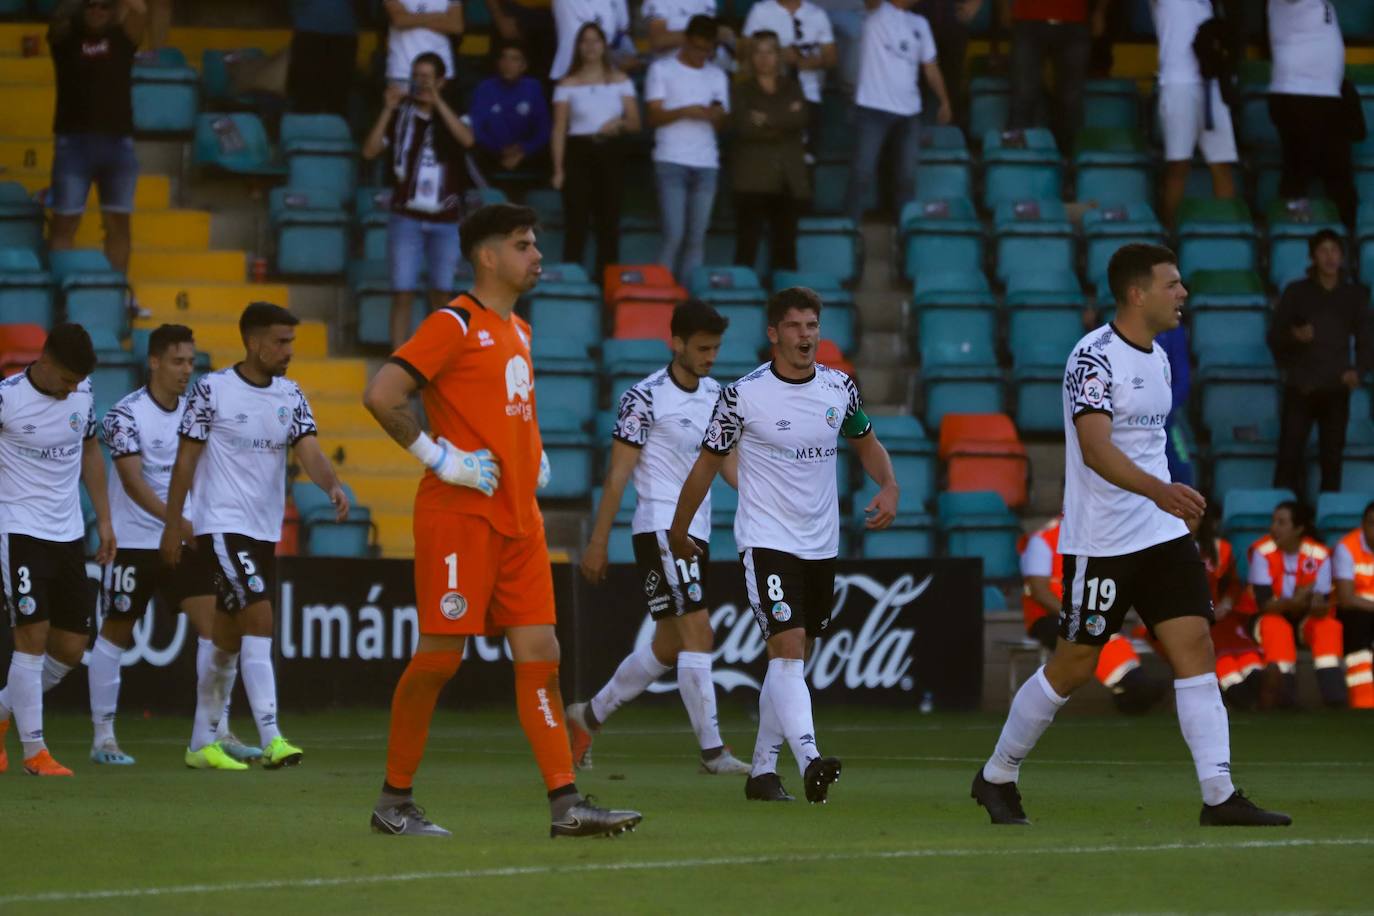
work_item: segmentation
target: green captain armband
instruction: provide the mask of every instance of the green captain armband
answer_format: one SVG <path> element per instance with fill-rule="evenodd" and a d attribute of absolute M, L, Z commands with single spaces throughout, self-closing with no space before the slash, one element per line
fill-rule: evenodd
<path fill-rule="evenodd" d="M 860 406 L 843 424 L 840 429 L 841 434 L 847 438 L 854 439 L 860 438 L 868 434 L 872 427 L 871 421 Z"/>

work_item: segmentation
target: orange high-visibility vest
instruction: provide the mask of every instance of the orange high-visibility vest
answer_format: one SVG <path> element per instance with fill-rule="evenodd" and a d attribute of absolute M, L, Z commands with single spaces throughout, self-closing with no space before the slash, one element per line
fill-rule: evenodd
<path fill-rule="evenodd" d="M 1060 529 L 1060 518 L 1052 520 L 1030 537 L 1042 539 L 1052 552 L 1053 560 L 1049 586 L 1056 598 L 1062 599 L 1063 585 L 1062 581 L 1063 567 L 1063 559 L 1058 550 L 1058 544 Z M 1028 628 L 1038 620 L 1049 615 L 1049 611 L 1032 598 L 1029 585 L 1023 585 L 1023 624 Z"/>
<path fill-rule="evenodd" d="M 1362 529 L 1358 528 L 1345 535 L 1338 543 L 1345 546 L 1354 561 L 1353 579 L 1354 591 L 1358 597 L 1374 600 L 1374 553 L 1364 547 Z"/>
<path fill-rule="evenodd" d="M 1216 538 L 1215 547 L 1217 558 L 1215 562 L 1205 556 L 1204 559 L 1213 605 L 1219 604 L 1224 596 L 1221 592 L 1221 583 L 1228 574 L 1234 574 L 1235 566 L 1233 550 L 1229 542 L 1222 538 Z"/>
<path fill-rule="evenodd" d="M 1330 552 L 1326 546 L 1311 537 L 1304 537 L 1298 549 L 1298 562 L 1291 588 L 1286 584 L 1285 557 L 1271 536 L 1264 536 L 1250 548 L 1250 563 L 1267 563 L 1270 572 L 1271 588 L 1274 596 L 1281 598 L 1291 597 L 1295 589 L 1314 584 L 1323 565 L 1329 561 Z M 1255 613 L 1259 610 L 1252 586 L 1247 585 L 1242 601 L 1238 603 L 1237 609 L 1247 613 Z"/>

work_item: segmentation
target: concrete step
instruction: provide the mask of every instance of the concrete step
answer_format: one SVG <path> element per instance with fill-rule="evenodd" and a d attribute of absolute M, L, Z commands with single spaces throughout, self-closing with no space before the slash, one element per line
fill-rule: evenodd
<path fill-rule="evenodd" d="M 131 258 L 129 277 L 132 283 L 192 281 L 203 283 L 242 283 L 246 280 L 247 262 L 246 253 L 241 250 L 198 250 L 144 248 L 135 251 Z"/>
<path fill-rule="evenodd" d="M 374 423 L 376 434 L 372 436 L 364 435 L 362 431 L 344 432 L 337 429 L 322 429 L 320 436 L 320 443 L 324 451 L 344 474 L 355 470 L 366 471 L 388 471 L 400 465 L 414 464 L 414 459 Z"/>
<path fill-rule="evenodd" d="M 195 334 L 197 349 L 210 353 L 213 364 L 218 367 L 229 365 L 243 357 L 244 350 L 236 316 L 232 321 L 212 321 L 202 320 L 189 323 Z M 311 380 L 328 378 L 329 373 L 316 370 L 312 364 L 326 362 L 328 329 L 320 322 L 302 322 L 296 329 L 296 338 L 290 374 L 294 377 L 298 367 L 303 366 Z M 138 318 L 133 326 L 151 330 L 165 322 L 155 316 L 150 318 Z M 341 377 L 348 378 L 347 369 L 341 369 Z M 341 364 L 350 360 L 339 360 Z M 188 323 L 184 317 L 181 323 Z"/>
<path fill-rule="evenodd" d="M 361 402 L 362 389 L 361 385 L 355 394 L 337 393 L 313 397 L 307 392 L 315 419 L 322 435 L 353 436 L 367 436 L 378 428 L 375 420 Z M 295 377 L 294 364 L 290 376 Z"/>
<path fill-rule="evenodd" d="M 53 143 L 50 124 L 31 134 L 12 134 L 0 137 L 0 174 L 23 171 L 46 173 L 50 173 L 51 169 Z"/>
<path fill-rule="evenodd" d="M 135 290 L 141 306 L 150 311 L 157 320 L 193 324 L 198 321 L 237 321 L 244 308 L 252 301 L 268 301 L 290 307 L 291 303 L 287 286 L 275 284 L 181 282 L 152 281 L 139 283 Z"/>
<path fill-rule="evenodd" d="M 344 358 L 293 358 L 287 376 L 296 381 L 313 404 L 316 399 L 347 399 L 356 404 L 357 408 L 375 429 L 375 424 L 362 406 L 361 397 L 368 379 L 366 361 L 362 359 Z M 300 330 L 311 327 L 312 338 L 315 342 L 311 348 L 313 353 L 316 346 L 322 346 L 326 327 L 320 322 L 303 322 L 298 328 L 298 346 L 301 340 Z"/>
<path fill-rule="evenodd" d="M 132 240 L 134 249 L 208 249 L 210 245 L 211 216 L 209 212 L 193 210 L 166 209 L 162 210 L 135 210 L 131 218 Z M 81 223 L 76 239 L 78 247 L 99 247 L 103 241 L 103 230 L 100 219 L 92 212 Z"/>
<path fill-rule="evenodd" d="M 418 463 L 412 461 L 407 465 L 402 465 L 394 470 L 386 472 L 353 470 L 342 477 L 356 494 L 360 503 L 369 507 L 373 513 L 405 513 L 409 515 L 413 507 L 416 490 L 423 471 Z"/>
<path fill-rule="evenodd" d="M 135 210 L 161 210 L 169 208 L 171 197 L 171 180 L 167 175 L 153 174 L 140 174 L 136 188 L 134 204 Z M 0 181 L 14 181 L 20 183 L 31 195 L 49 188 L 51 184 L 51 170 L 21 170 L 17 171 L 0 171 Z M 87 200 L 87 212 L 94 214 L 99 210 L 97 191 L 93 185 Z"/>
<path fill-rule="evenodd" d="M 8 54 L 0 56 L 0 84 L 23 84 L 43 86 L 51 86 L 55 84 L 55 76 L 51 59 L 45 52 L 41 55 L 27 58 Z M 20 50 L 17 46 L 12 49 L 5 50 Z"/>
<path fill-rule="evenodd" d="M 6 134 L 19 137 L 39 136 L 52 131 L 56 91 L 51 79 L 45 84 L 5 81 L 0 78 L 0 98 L 4 99 L 5 118 L 3 128 Z"/>

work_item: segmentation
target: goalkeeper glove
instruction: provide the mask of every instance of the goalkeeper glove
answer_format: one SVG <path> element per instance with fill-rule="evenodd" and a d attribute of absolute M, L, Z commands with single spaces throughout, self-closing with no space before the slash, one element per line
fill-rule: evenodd
<path fill-rule="evenodd" d="M 471 487 L 491 497 L 499 485 L 500 467 L 494 456 L 486 449 L 469 452 L 457 448 L 442 437 L 435 441 L 422 432 L 409 449 L 411 453 L 443 481 L 451 485 Z"/>

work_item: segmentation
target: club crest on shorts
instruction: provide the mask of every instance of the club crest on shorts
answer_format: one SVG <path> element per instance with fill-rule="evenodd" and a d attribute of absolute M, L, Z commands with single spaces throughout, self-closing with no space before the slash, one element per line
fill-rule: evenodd
<path fill-rule="evenodd" d="M 1093 614 L 1088 616 L 1085 622 L 1085 628 L 1090 635 L 1095 637 L 1100 635 L 1104 632 L 1106 625 L 1105 618 L 1099 614 Z"/>
<path fill-rule="evenodd" d="M 643 588 L 646 596 L 652 596 L 656 591 L 661 581 L 661 577 L 657 571 L 651 570 L 645 577 Z"/>
<path fill-rule="evenodd" d="M 250 591 L 257 593 L 262 593 L 265 589 L 265 583 L 261 576 L 255 575 L 250 575 L 247 580 L 247 585 Z"/>
<path fill-rule="evenodd" d="M 115 596 L 113 602 L 115 610 L 120 613 L 127 613 L 130 609 L 132 605 L 131 599 L 129 595 L 121 593 Z"/>
<path fill-rule="evenodd" d="M 468 608 L 468 600 L 458 592 L 448 592 L 440 598 L 440 612 L 446 619 L 457 620 L 464 616 Z"/>
<path fill-rule="evenodd" d="M 792 617 L 792 612 L 789 604 L 783 601 L 778 601 L 773 604 L 771 611 L 773 618 L 779 622 L 787 622 Z"/>
<path fill-rule="evenodd" d="M 284 426 L 289 422 L 290 414 L 285 406 L 282 406 L 277 409 L 276 415 L 280 424 Z"/>
<path fill-rule="evenodd" d="M 840 424 L 840 412 L 836 407 L 832 406 L 826 409 L 825 418 L 828 426 L 836 430 Z"/>
<path fill-rule="evenodd" d="M 36 600 L 31 596 L 21 596 L 17 603 L 17 606 L 20 613 L 26 616 L 32 615 L 36 610 Z"/>
<path fill-rule="evenodd" d="M 74 432 L 80 429 L 81 418 L 79 414 L 74 412 L 70 415 L 69 420 L 70 427 Z"/>
<path fill-rule="evenodd" d="M 700 583 L 689 583 L 687 590 L 687 595 L 690 600 L 694 602 L 701 602 L 703 593 Z"/>

